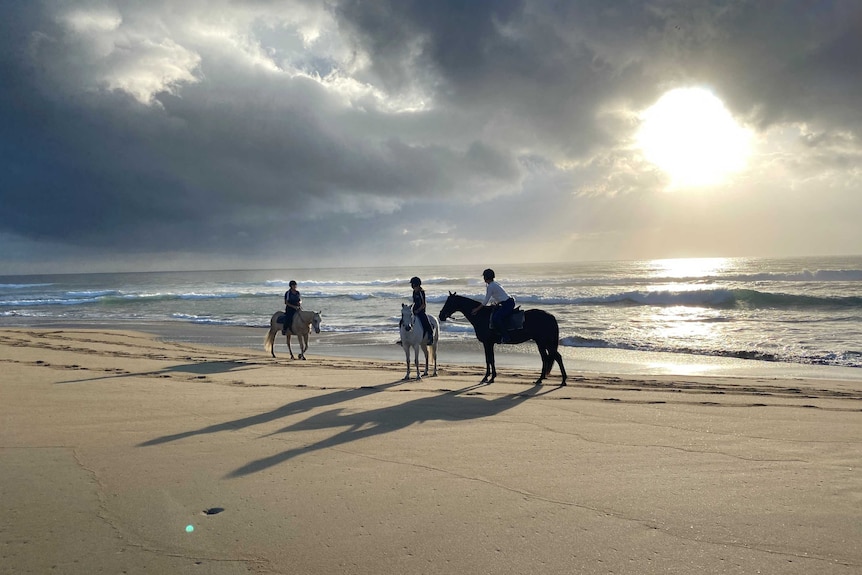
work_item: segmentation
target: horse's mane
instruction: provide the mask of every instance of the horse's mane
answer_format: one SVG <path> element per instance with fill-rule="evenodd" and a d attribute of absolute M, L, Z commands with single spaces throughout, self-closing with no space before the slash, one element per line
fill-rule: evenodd
<path fill-rule="evenodd" d="M 468 301 L 477 305 L 478 305 L 482 302 L 481 301 L 470 298 L 469 297 L 458 294 L 456 292 L 451 294 L 452 297 L 460 298 L 459 299 Z"/>
<path fill-rule="evenodd" d="M 483 307 L 478 311 L 476 315 L 471 314 L 470 310 L 475 307 L 481 305 L 481 301 L 480 301 L 452 292 L 449 297 L 455 299 L 454 308 L 463 308 L 459 310 L 471 324 L 475 324 L 476 320 L 485 321 L 485 316 L 490 314 L 493 310 L 489 307 Z"/>

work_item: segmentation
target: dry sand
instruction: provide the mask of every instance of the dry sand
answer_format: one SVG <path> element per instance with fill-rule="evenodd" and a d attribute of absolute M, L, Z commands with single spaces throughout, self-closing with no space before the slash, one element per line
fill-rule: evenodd
<path fill-rule="evenodd" d="M 556 376 L 535 387 L 533 372 L 503 371 L 493 385 L 479 387 L 480 369 L 442 364 L 440 377 L 403 382 L 403 364 L 330 358 L 296 361 L 243 350 L 165 343 L 145 334 L 120 331 L 4 329 L 0 339 L 0 573 L 120 573 L 439 574 L 703 573 L 862 574 L 862 391 L 855 382 L 727 378 L 578 376 L 577 365 L 569 365 L 569 386 L 560 388 Z"/>

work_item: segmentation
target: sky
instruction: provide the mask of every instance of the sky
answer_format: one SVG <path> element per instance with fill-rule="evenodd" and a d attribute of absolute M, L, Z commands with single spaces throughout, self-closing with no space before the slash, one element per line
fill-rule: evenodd
<path fill-rule="evenodd" d="M 587 0 L 553 1 L 479 0 L 182 0 L 4 0 L 0 6 L 0 274 L 118 271 L 524 263 L 688 257 L 844 255 L 862 253 L 862 6 L 858 0 L 816 1 Z"/>

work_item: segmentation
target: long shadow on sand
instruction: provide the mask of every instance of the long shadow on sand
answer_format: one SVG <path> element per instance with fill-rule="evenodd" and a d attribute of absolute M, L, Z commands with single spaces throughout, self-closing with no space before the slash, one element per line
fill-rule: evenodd
<path fill-rule="evenodd" d="M 306 430 L 348 428 L 327 439 L 299 448 L 292 449 L 264 458 L 252 461 L 228 474 L 225 478 L 236 478 L 261 471 L 289 460 L 300 455 L 403 429 L 413 424 L 434 420 L 445 421 L 458 421 L 488 417 L 498 414 L 517 406 L 528 398 L 543 395 L 558 388 L 554 387 L 542 393 L 538 393 L 542 386 L 537 384 L 525 392 L 504 395 L 491 400 L 475 395 L 463 395 L 478 386 L 473 386 L 430 397 L 424 397 L 393 406 L 367 411 L 346 413 L 340 408 L 321 413 L 296 424 L 285 427 L 269 435 Z"/>
<path fill-rule="evenodd" d="M 252 369 L 257 367 L 243 361 L 223 361 L 207 361 L 176 365 L 156 370 L 127 373 L 115 373 L 108 375 L 55 382 L 59 385 L 66 384 L 91 382 L 103 380 L 137 377 L 160 377 L 169 376 L 174 373 L 187 373 L 202 376 L 233 372 Z"/>
<path fill-rule="evenodd" d="M 287 404 L 271 411 L 209 426 L 199 429 L 160 437 L 149 440 L 138 445 L 140 447 L 152 446 L 171 442 L 194 436 L 241 429 L 265 423 L 318 408 L 337 404 L 387 390 L 404 382 L 401 381 L 369 387 L 345 389 L 323 395 L 318 395 Z"/>

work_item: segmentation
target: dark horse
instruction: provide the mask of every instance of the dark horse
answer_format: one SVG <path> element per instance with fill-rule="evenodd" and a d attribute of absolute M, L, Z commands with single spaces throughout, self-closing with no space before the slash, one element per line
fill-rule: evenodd
<path fill-rule="evenodd" d="M 541 383 L 543 379 L 549 375 L 555 360 L 559 365 L 562 378 L 561 386 L 565 386 L 567 377 L 561 356 L 558 350 L 559 340 L 559 327 L 554 315 L 538 309 L 525 310 L 523 328 L 509 332 L 510 343 L 522 343 L 529 340 L 535 340 L 542 360 L 542 371 L 536 383 Z M 456 312 L 461 312 L 472 324 L 477 338 L 484 346 L 486 365 L 486 373 L 481 383 L 493 383 L 496 376 L 494 345 L 499 342 L 499 335 L 489 328 L 492 307 L 484 307 L 474 316 L 471 311 L 482 303 L 451 292 L 439 314 L 440 322 L 444 321 Z"/>

